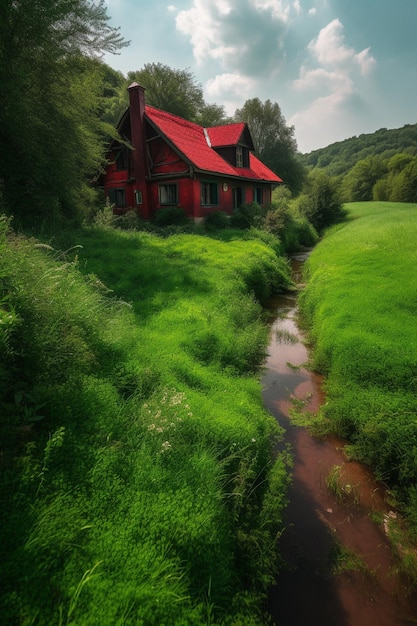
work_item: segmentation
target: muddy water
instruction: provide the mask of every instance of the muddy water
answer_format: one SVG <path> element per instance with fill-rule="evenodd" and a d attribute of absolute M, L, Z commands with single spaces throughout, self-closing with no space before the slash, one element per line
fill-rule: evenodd
<path fill-rule="evenodd" d="M 285 562 L 276 584 L 270 591 L 269 609 L 276 624 L 282 626 L 396 626 L 417 623 L 417 606 L 407 593 L 407 587 L 396 573 L 396 563 L 384 530 L 384 525 L 394 513 L 390 509 L 384 487 L 378 484 L 366 468 L 346 458 L 343 442 L 335 439 L 320 439 L 310 436 L 305 428 L 293 425 L 289 418 L 289 410 L 294 404 L 294 397 L 305 402 L 304 410 L 314 412 L 325 399 L 321 387 L 321 378 L 303 367 L 309 357 L 297 324 L 297 310 L 296 295 L 284 295 L 272 303 L 271 337 L 269 351 L 262 380 L 265 405 L 285 429 L 284 445 L 290 442 L 294 457 L 293 482 L 289 495 L 290 503 L 286 512 L 285 529 L 280 542 L 280 550 Z M 343 488 L 342 497 L 328 487 L 328 477 L 336 466 L 340 468 L 337 484 Z M 302 256 L 293 260 L 294 277 L 297 283 L 304 258 Z M 353 554 L 360 558 L 361 566 L 351 566 L 343 554 Z M 337 573 L 334 568 L 339 564 L 343 569 Z"/>

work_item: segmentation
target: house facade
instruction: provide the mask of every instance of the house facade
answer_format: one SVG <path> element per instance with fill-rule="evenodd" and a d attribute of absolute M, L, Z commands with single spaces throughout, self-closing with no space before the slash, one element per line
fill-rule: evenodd
<path fill-rule="evenodd" d="M 200 222 L 211 213 L 220 210 L 230 215 L 240 205 L 254 201 L 264 207 L 270 204 L 273 187 L 282 182 L 281 178 L 264 165 L 254 154 L 254 146 L 247 123 L 239 123 L 206 128 L 145 104 L 145 90 L 135 82 L 128 87 L 130 106 L 118 124 L 118 131 L 123 141 L 113 141 L 109 149 L 107 166 L 102 179 L 106 198 L 114 207 L 115 213 L 120 214 L 133 210 L 143 219 L 152 219 L 157 211 L 165 207 L 182 206 L 188 217 Z"/>

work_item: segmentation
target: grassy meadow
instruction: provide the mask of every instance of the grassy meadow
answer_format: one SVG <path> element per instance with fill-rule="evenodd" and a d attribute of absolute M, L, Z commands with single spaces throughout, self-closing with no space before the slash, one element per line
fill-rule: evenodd
<path fill-rule="evenodd" d="M 195 235 L 176 235 L 164 238 L 147 233 L 98 228 L 77 233 L 72 249 L 64 251 L 11 233 L 4 218 L 0 224 L 1 285 L 0 302 L 1 516 L 2 520 L 0 572 L 2 621 L 7 624 L 72 626 L 238 624 L 264 624 L 263 600 L 276 566 L 276 540 L 281 532 L 289 465 L 285 453 L 273 462 L 273 445 L 281 434 L 275 420 L 263 409 L 258 371 L 268 342 L 260 302 L 289 284 L 289 265 L 262 241 L 222 241 Z"/>
<path fill-rule="evenodd" d="M 320 417 L 328 428 L 351 441 L 350 452 L 357 458 L 373 467 L 378 477 L 387 482 L 401 503 L 410 523 L 413 536 L 417 538 L 417 258 L 417 204 L 371 202 L 347 204 L 348 221 L 331 229 L 312 253 L 306 266 L 307 286 L 300 298 L 300 308 L 313 344 L 312 367 L 326 375 L 327 400 Z"/>

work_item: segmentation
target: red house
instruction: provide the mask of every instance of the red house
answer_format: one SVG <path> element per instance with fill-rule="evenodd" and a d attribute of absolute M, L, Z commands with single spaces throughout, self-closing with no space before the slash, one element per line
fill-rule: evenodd
<path fill-rule="evenodd" d="M 118 125 L 119 134 L 126 143 L 114 141 L 109 148 L 108 162 L 103 179 L 105 194 L 119 215 L 133 209 L 144 219 L 151 219 L 158 210 L 164 207 L 181 206 L 190 218 L 200 221 L 212 212 L 220 210 L 230 214 L 240 205 L 254 201 L 261 205 L 269 205 L 273 187 L 283 181 L 254 155 L 254 146 L 247 124 L 242 122 L 209 128 L 205 128 L 174 115 L 145 104 L 144 88 L 133 82 L 128 89 L 130 105 Z"/>

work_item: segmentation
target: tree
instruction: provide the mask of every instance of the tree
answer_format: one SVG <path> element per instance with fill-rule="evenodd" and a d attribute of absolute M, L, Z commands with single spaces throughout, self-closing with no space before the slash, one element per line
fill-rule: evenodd
<path fill-rule="evenodd" d="M 92 175 L 102 156 L 102 138 L 104 129 L 98 127 L 97 112 L 102 81 L 101 55 L 106 51 L 114 53 L 126 44 L 117 29 L 109 27 L 104 0 L 70 0 L 3 0 L 0 9 L 0 180 L 3 208 L 14 215 L 17 222 L 25 225 L 38 226 L 41 220 L 50 222 L 54 218 L 75 219 L 81 196 L 89 197 L 85 176 Z"/>
<path fill-rule="evenodd" d="M 203 91 L 201 85 L 197 84 L 193 75 L 189 70 L 183 70 L 173 69 L 161 63 L 147 63 L 141 70 L 128 72 L 128 82 L 136 81 L 146 89 L 146 99 L 147 103 L 163 110 L 179 116 L 190 121 L 196 121 L 204 107 Z"/>
<path fill-rule="evenodd" d="M 310 172 L 306 181 L 303 193 L 298 199 L 298 208 L 301 214 L 305 216 L 319 233 L 325 228 L 343 219 L 345 212 L 343 209 L 337 185 L 335 180 L 322 170 L 316 169 Z"/>
<path fill-rule="evenodd" d="M 390 200 L 393 201 L 415 203 L 417 202 L 417 158 L 414 158 L 397 174 L 393 180 Z"/>
<path fill-rule="evenodd" d="M 294 135 L 294 126 L 288 126 L 278 104 L 268 100 L 263 104 L 258 97 L 246 101 L 242 108 L 235 111 L 235 121 L 244 121 L 248 123 L 255 146 L 257 156 L 269 167 L 282 178 L 294 195 L 301 190 L 305 177 L 305 170 L 297 154 L 297 145 Z"/>
<path fill-rule="evenodd" d="M 368 201 L 373 199 L 373 188 L 377 181 L 385 175 L 386 171 L 386 162 L 379 156 L 371 156 L 357 162 L 345 177 L 343 183 L 344 200 L 353 202 L 358 201 Z"/>

